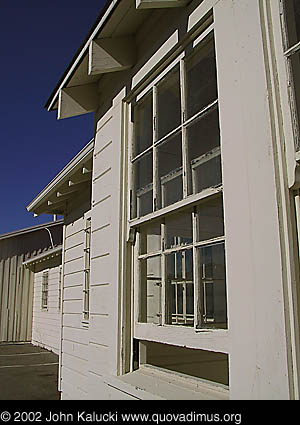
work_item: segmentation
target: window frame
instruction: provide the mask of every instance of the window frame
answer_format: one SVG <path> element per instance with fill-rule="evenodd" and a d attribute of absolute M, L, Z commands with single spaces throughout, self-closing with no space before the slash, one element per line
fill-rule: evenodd
<path fill-rule="evenodd" d="M 132 242 L 131 267 L 131 285 L 132 289 L 131 302 L 133 307 L 132 318 L 132 337 L 138 340 L 149 340 L 155 342 L 163 342 L 176 345 L 182 345 L 183 341 L 188 346 L 195 348 L 228 352 L 229 348 L 228 341 L 229 326 L 227 312 L 227 325 L 226 329 L 207 328 L 199 327 L 198 319 L 194 321 L 194 327 L 179 326 L 165 323 L 165 316 L 161 325 L 150 323 L 143 323 L 139 321 L 141 298 L 139 281 L 137 277 L 140 273 L 140 259 L 154 257 L 155 253 L 140 255 L 139 251 L 140 239 L 139 226 L 165 216 L 171 212 L 178 211 L 183 208 L 196 206 L 201 200 L 208 200 L 217 195 L 223 196 L 223 183 L 204 189 L 197 193 L 188 194 L 187 183 L 184 183 L 184 198 L 175 203 L 158 209 L 153 208 L 153 211 L 141 217 L 129 215 L 127 226 L 128 240 Z M 160 140 L 156 140 L 153 144 L 144 151 L 133 157 L 134 147 L 134 124 L 131 119 L 133 112 L 133 98 L 137 102 L 149 93 L 160 82 L 178 63 L 182 70 L 187 58 L 183 45 L 182 50 L 178 52 L 177 57 L 168 62 L 153 79 L 143 86 L 140 92 L 132 94 L 126 101 L 129 120 L 128 135 L 129 144 L 128 153 L 128 185 L 129 189 L 128 204 L 128 211 L 130 211 L 133 200 L 134 173 L 132 165 L 134 161 L 142 157 L 146 153 L 156 148 L 166 139 L 180 130 L 186 129 L 189 125 L 215 108 L 219 109 L 219 102 L 218 97 L 191 117 L 181 122 L 180 126 L 174 129 Z M 214 24 L 212 23 L 199 35 L 188 41 L 192 44 L 193 49 L 207 37 L 212 36 L 214 43 Z M 197 255 L 196 250 L 208 243 L 225 243 L 225 227 L 224 236 L 192 244 L 193 256 Z M 189 165 L 185 154 L 183 161 L 184 172 L 186 173 Z M 198 311 L 199 297 L 194 297 L 194 312 Z M 162 287 L 162 304 L 166 304 L 164 287 Z M 228 294 L 226 281 L 226 308 L 228 313 Z M 222 149 L 220 132 L 220 144 L 218 148 L 220 156 Z M 181 79 L 181 91 L 186 83 Z M 196 231 L 195 222 L 193 217 L 193 232 Z M 198 273 L 198 268 L 194 267 L 194 276 Z M 178 248 L 178 250 L 187 249 L 188 246 Z M 153 187 L 156 182 L 153 177 Z M 162 269 L 165 269 L 164 259 Z M 199 280 L 194 277 L 194 283 Z M 194 293 L 200 293 L 196 288 Z M 226 255 L 225 257 L 225 270 L 226 268 Z M 165 314 L 164 308 L 161 316 Z M 162 254 L 158 250 L 156 254 Z M 166 279 L 162 279 L 163 285 Z M 216 151 L 211 154 L 216 155 Z M 155 160 L 153 166 L 156 167 Z"/>

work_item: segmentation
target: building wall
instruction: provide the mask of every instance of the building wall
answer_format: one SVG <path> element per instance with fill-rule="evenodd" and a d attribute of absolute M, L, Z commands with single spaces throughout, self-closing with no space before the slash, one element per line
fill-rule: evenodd
<path fill-rule="evenodd" d="M 60 382 L 62 394 L 62 399 L 87 399 L 88 387 L 88 327 L 83 321 L 83 296 L 84 274 L 84 247 L 85 233 L 84 231 L 87 208 L 76 210 L 65 218 L 66 223 L 64 244 L 63 283 L 62 304 L 63 312 L 62 321 L 63 327 L 61 337 L 60 372 Z"/>
<path fill-rule="evenodd" d="M 59 295 L 60 289 L 60 266 L 49 268 L 34 274 L 34 281 L 33 311 L 32 330 L 32 344 L 43 347 L 57 354 L 59 353 L 60 343 L 60 299 Z M 45 270 L 48 270 L 48 309 L 42 309 L 42 284 L 43 274 Z"/>

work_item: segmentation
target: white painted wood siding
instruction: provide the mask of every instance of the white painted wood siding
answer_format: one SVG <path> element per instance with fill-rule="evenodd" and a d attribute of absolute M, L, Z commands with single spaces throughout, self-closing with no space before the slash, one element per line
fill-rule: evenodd
<path fill-rule="evenodd" d="M 80 399 L 87 398 L 88 384 L 87 385 L 88 365 L 88 328 L 82 324 L 83 302 L 84 266 L 84 261 L 85 217 L 83 216 L 66 225 L 65 235 L 64 270 L 62 302 L 63 314 L 62 346 L 61 359 L 62 399 Z"/>
<path fill-rule="evenodd" d="M 60 339 L 60 319 L 59 296 L 59 284 L 60 266 L 48 269 L 48 309 L 42 309 L 42 280 L 44 271 L 35 274 L 34 281 L 33 315 L 32 336 L 32 343 L 45 348 L 57 354 L 59 353 Z"/>

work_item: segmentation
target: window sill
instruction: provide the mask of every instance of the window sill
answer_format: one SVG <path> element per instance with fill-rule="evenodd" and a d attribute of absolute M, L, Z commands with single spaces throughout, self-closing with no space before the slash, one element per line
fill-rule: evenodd
<path fill-rule="evenodd" d="M 146 364 L 135 371 L 122 376 L 117 379 L 123 383 L 129 385 L 127 392 L 132 387 L 135 397 L 137 390 L 141 399 L 160 399 L 165 400 L 170 399 L 209 400 L 229 400 L 229 389 L 227 386 L 186 375 L 177 372 L 166 370 L 162 368 Z"/>

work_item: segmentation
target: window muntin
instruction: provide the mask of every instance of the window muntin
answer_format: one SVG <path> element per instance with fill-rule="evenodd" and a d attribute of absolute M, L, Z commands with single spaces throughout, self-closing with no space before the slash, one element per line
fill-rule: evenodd
<path fill-rule="evenodd" d="M 84 232 L 85 230 L 84 256 L 84 277 L 83 300 L 83 320 L 88 322 L 89 318 L 89 308 L 90 286 L 90 276 L 91 254 L 91 218 L 86 219 L 85 227 Z"/>
<path fill-rule="evenodd" d="M 139 229 L 139 242 L 140 246 L 138 258 L 139 302 L 139 322 L 148 323 L 162 325 L 189 326 L 187 327 L 227 329 L 227 313 L 225 263 L 225 245 L 222 196 L 209 196 L 195 207 L 168 214 L 162 219 L 153 223 L 141 225 Z"/>
<path fill-rule="evenodd" d="M 48 271 L 44 271 L 42 275 L 42 284 L 41 303 L 41 308 L 44 309 L 48 309 L 48 299 L 49 281 L 49 273 Z"/>
<path fill-rule="evenodd" d="M 171 205 L 188 196 L 199 192 L 209 187 L 214 187 L 221 184 L 220 134 L 218 115 L 217 82 L 213 32 L 211 32 L 194 51 L 173 68 L 138 101 L 133 106 L 133 145 L 132 150 L 131 219 L 138 218 L 157 210 Z"/>
<path fill-rule="evenodd" d="M 300 119 L 300 77 L 299 79 L 300 71 L 300 0 L 284 0 L 285 17 L 286 27 L 285 54 L 287 59 L 289 76 L 289 82 L 292 114 L 294 123 L 295 139 L 295 143 L 296 151 L 300 149 L 299 125 Z"/>

